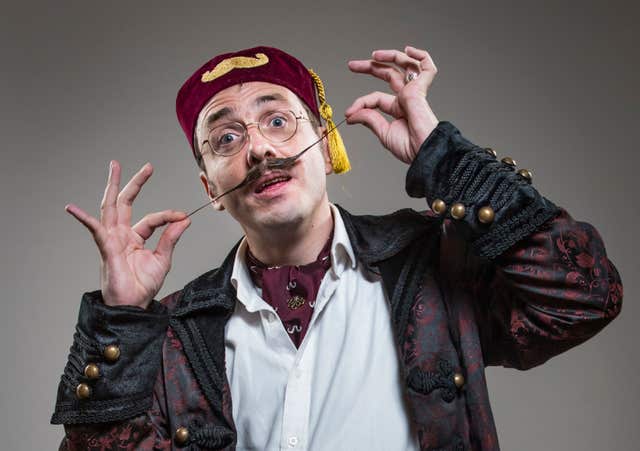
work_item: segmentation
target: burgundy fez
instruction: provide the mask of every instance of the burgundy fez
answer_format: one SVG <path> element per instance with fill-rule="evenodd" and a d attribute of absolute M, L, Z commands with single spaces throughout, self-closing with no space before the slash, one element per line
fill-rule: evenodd
<path fill-rule="evenodd" d="M 178 119 L 195 155 L 194 137 L 195 127 L 200 111 L 212 97 L 220 91 L 237 84 L 254 81 L 268 82 L 286 87 L 298 96 L 310 109 L 316 117 L 320 120 L 319 110 L 317 105 L 313 79 L 305 66 L 296 58 L 276 48 L 261 46 L 235 52 L 218 55 L 196 70 L 182 86 L 178 93 L 176 101 L 176 110 Z"/>

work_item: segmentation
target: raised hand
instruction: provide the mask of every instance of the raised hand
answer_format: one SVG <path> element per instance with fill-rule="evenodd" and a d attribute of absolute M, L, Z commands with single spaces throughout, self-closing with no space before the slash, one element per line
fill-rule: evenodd
<path fill-rule="evenodd" d="M 345 112 L 349 124 L 361 123 L 371 129 L 385 147 L 395 156 L 402 161 L 411 164 L 421 145 L 438 123 L 438 120 L 428 104 L 427 92 L 437 72 L 436 67 L 427 51 L 407 46 L 404 52 L 396 50 L 376 50 L 372 52 L 372 60 L 353 60 L 348 62 L 349 69 L 354 72 L 368 74 L 387 82 L 394 93 L 374 92 L 356 99 Z M 390 115 L 393 119 L 389 122 L 379 111 Z"/>
<path fill-rule="evenodd" d="M 98 247 L 101 258 L 101 287 L 104 303 L 111 306 L 128 305 L 146 308 L 159 291 L 170 268 L 173 251 L 179 238 L 191 223 L 184 212 L 168 210 L 148 214 L 132 227 L 130 224 L 133 202 L 144 184 L 152 174 L 153 170 L 151 164 L 147 163 L 136 173 L 123 189 L 119 192 L 121 173 L 120 164 L 116 161 L 111 161 L 108 180 L 100 209 L 101 215 L 100 221 L 71 203 L 64 208 L 90 231 Z M 155 229 L 169 223 L 161 235 L 155 250 L 145 249 L 145 241 L 151 237 Z"/>

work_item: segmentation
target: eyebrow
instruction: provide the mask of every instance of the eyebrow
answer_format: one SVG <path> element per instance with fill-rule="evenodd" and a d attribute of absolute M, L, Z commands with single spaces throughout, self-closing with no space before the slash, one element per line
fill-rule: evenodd
<path fill-rule="evenodd" d="M 209 116 L 206 121 L 206 128 L 210 127 L 214 123 L 232 114 L 233 108 L 228 107 L 224 107 Z M 253 104 L 256 106 L 260 106 L 264 104 L 269 102 L 282 101 L 287 101 L 287 99 L 282 95 L 278 93 L 273 93 L 258 97 Z"/>

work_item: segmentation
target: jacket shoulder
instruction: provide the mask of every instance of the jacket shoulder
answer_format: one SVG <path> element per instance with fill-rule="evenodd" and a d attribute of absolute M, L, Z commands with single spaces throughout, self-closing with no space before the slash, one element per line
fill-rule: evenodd
<path fill-rule="evenodd" d="M 382 260 L 396 254 L 417 238 L 435 230 L 440 226 L 440 218 L 434 216 L 428 212 L 421 212 L 407 208 L 383 215 L 354 215 L 337 205 L 343 220 L 352 245 L 360 257 L 366 262 L 373 262 Z"/>
<path fill-rule="evenodd" d="M 212 304 L 223 304 L 224 307 L 233 300 L 235 291 L 231 282 L 231 277 L 236 253 L 241 241 L 238 241 L 228 254 L 220 267 L 208 271 L 198 276 L 189 282 L 181 289 L 174 292 L 163 298 L 160 302 L 165 305 L 171 314 L 180 314 L 206 307 Z"/>

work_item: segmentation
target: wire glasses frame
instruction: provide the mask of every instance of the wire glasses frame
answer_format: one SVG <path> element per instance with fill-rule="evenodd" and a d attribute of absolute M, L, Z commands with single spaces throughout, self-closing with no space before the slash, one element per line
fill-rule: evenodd
<path fill-rule="evenodd" d="M 299 120 L 311 121 L 307 118 L 302 116 L 296 116 L 294 112 L 289 110 L 277 110 L 267 112 L 261 116 L 257 122 L 243 123 L 235 121 L 222 124 L 211 129 L 208 134 L 207 140 L 202 142 L 201 149 L 206 142 L 213 153 L 220 156 L 227 157 L 232 156 L 240 152 L 250 138 L 248 131 L 248 127 L 252 125 L 256 125 L 260 134 L 269 141 L 275 144 L 283 143 L 294 137 L 297 132 Z"/>

